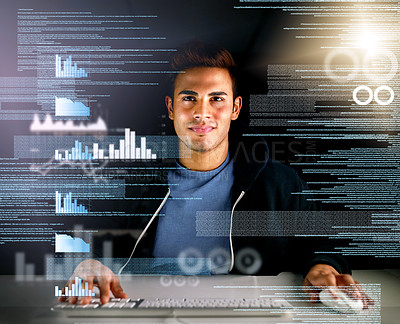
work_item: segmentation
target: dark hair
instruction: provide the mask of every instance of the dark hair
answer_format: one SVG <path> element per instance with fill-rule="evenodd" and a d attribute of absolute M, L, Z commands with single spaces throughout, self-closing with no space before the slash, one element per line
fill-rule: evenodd
<path fill-rule="evenodd" d="M 234 99 L 237 95 L 236 65 L 231 53 L 226 49 L 212 45 L 208 45 L 204 43 L 196 41 L 185 44 L 178 48 L 177 52 L 173 56 L 171 60 L 171 66 L 173 70 L 178 72 L 187 70 L 191 68 L 200 67 L 214 67 L 227 69 L 230 75 L 232 82 L 232 89 Z M 171 77 L 170 84 L 170 92 L 172 98 L 173 96 L 175 83 L 178 73 L 174 73 Z"/>

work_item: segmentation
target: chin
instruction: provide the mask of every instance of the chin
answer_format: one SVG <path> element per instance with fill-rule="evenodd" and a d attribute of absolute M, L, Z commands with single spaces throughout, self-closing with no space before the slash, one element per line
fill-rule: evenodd
<path fill-rule="evenodd" d="M 212 151 L 218 145 L 209 139 L 203 138 L 199 140 L 199 138 L 194 139 L 187 136 L 186 137 L 180 138 L 181 142 L 189 149 L 195 152 L 204 153 L 210 151 Z"/>
<path fill-rule="evenodd" d="M 206 152 L 211 150 L 212 148 L 202 145 L 191 145 L 190 148 L 192 151 L 201 152 Z"/>
<path fill-rule="evenodd" d="M 213 143 L 198 143 L 194 142 L 196 143 L 191 142 L 193 143 L 189 143 L 188 147 L 193 151 L 200 152 L 207 152 L 213 149 L 215 147 L 211 144 Z"/>

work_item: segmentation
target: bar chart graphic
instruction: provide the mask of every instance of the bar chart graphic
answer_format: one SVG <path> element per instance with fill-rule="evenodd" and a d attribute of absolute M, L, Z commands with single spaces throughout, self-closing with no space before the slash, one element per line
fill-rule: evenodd
<path fill-rule="evenodd" d="M 82 103 L 78 101 L 73 101 L 69 99 L 65 98 L 61 98 L 55 97 L 55 115 L 58 116 L 69 116 L 86 117 L 90 116 L 90 108 L 86 106 Z"/>
<path fill-rule="evenodd" d="M 88 213 L 88 211 L 84 206 L 77 203 L 77 199 L 72 200 L 72 194 L 71 192 L 67 193 L 65 197 L 63 198 L 61 192 L 60 194 L 57 190 L 56 193 L 56 206 L 55 210 L 56 214 L 70 214 L 77 213 L 84 214 Z"/>
<path fill-rule="evenodd" d="M 87 77 L 87 74 L 85 70 L 77 67 L 77 63 L 72 63 L 72 56 L 70 56 L 63 61 L 59 55 L 56 55 L 56 61 L 55 65 L 56 77 L 59 78 L 80 78 Z"/>
<path fill-rule="evenodd" d="M 83 286 L 83 281 L 80 277 L 75 277 L 75 283 L 71 284 L 71 288 L 65 287 L 64 295 L 61 288 L 59 290 L 59 286 L 55 286 L 55 297 L 82 297 L 95 296 L 95 292 L 94 294 L 91 289 L 90 291 L 88 287 L 88 282 L 86 282 Z"/>
<path fill-rule="evenodd" d="M 107 156 L 107 150 L 99 148 L 99 143 L 93 143 L 90 154 L 88 145 L 83 146 L 82 142 L 75 140 L 75 146 L 71 148 L 71 152 L 66 149 L 63 153 L 59 150 L 55 150 L 55 160 L 128 160 L 144 160 L 157 159 L 157 155 L 151 152 L 153 151 L 146 147 L 146 137 L 141 137 L 136 139 L 135 131 L 131 131 L 128 127 L 125 130 L 125 138 L 119 140 L 119 146 L 117 150 L 114 144 L 109 144 Z M 136 148 L 136 140 L 140 141 L 140 145 Z"/>
<path fill-rule="evenodd" d="M 26 263 L 25 260 L 25 253 L 23 252 L 17 252 L 15 256 L 15 277 L 16 281 L 29 281 L 33 280 L 35 273 L 35 265 L 31 263 Z"/>
<path fill-rule="evenodd" d="M 65 234 L 57 234 L 56 232 L 55 237 L 55 252 L 58 253 L 85 253 L 90 252 L 90 243 L 86 243 L 83 239 L 77 237 L 73 237 L 69 235 Z"/>

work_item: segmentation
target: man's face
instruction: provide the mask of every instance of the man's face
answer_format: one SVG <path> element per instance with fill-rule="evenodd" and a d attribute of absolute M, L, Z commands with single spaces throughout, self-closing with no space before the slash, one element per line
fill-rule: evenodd
<path fill-rule="evenodd" d="M 175 130 L 181 142 L 188 148 L 193 151 L 200 152 L 210 152 L 228 144 L 228 134 L 231 120 L 237 119 L 241 108 L 242 102 L 241 97 L 233 98 L 232 81 L 228 70 L 226 69 L 211 67 L 197 67 L 186 70 L 184 73 L 178 75 L 175 81 L 174 100 L 167 96 L 166 103 L 168 109 L 169 117 L 174 123 Z"/>

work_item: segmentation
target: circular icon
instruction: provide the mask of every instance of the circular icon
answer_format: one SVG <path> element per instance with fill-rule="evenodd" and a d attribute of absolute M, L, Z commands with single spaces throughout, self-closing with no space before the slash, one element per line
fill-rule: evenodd
<path fill-rule="evenodd" d="M 253 274 L 257 273 L 260 269 L 262 265 L 262 258 L 259 252 L 252 248 L 242 248 L 238 253 L 237 252 L 235 265 L 238 271 L 242 273 L 250 275 Z"/>
<path fill-rule="evenodd" d="M 188 275 L 194 275 L 198 274 L 202 271 L 204 264 L 204 259 L 200 251 L 194 248 L 190 248 L 183 250 L 178 256 L 178 264 L 182 272 Z"/>
<path fill-rule="evenodd" d="M 169 287 L 172 283 L 173 280 L 172 279 L 170 276 L 161 276 L 160 279 L 160 284 L 164 287 Z"/>
<path fill-rule="evenodd" d="M 215 248 L 209 253 L 208 258 L 210 259 L 211 265 L 211 272 L 214 274 L 225 274 L 229 272 L 230 264 L 230 254 L 226 249 L 222 248 Z"/>
<path fill-rule="evenodd" d="M 196 276 L 189 276 L 188 278 L 187 276 L 187 281 L 190 286 L 195 287 L 199 285 L 200 281 L 200 279 Z"/>
<path fill-rule="evenodd" d="M 373 51 L 366 54 L 363 60 L 363 71 L 366 76 L 370 79 L 375 81 L 377 80 L 384 81 L 388 81 L 394 78 L 398 70 L 398 61 L 394 53 L 386 49 L 381 49 Z M 387 66 L 388 66 L 387 62 L 382 62 L 382 58 L 386 58 L 385 57 L 389 59 L 390 63 L 390 69 L 387 74 L 382 74 L 382 70 Z"/>
<path fill-rule="evenodd" d="M 372 100 L 374 96 L 372 90 L 367 86 L 362 85 L 355 88 L 353 92 L 353 100 L 359 105 L 368 105 Z M 357 95 L 360 90 L 365 90 L 367 91 L 369 95 L 367 100 L 365 101 L 360 101 L 357 96 Z"/>
<path fill-rule="evenodd" d="M 324 68 L 327 75 L 332 79 L 336 81 L 341 82 L 344 80 L 353 80 L 358 73 L 357 67 L 359 66 L 359 62 L 358 58 L 354 52 L 350 50 L 346 49 L 336 49 L 331 51 L 330 51 L 325 58 L 324 63 Z M 350 58 L 352 62 L 353 67 L 351 73 L 342 76 L 335 74 L 332 64 L 333 59 L 338 56 L 345 56 Z"/>
<path fill-rule="evenodd" d="M 186 282 L 185 278 L 182 276 L 177 276 L 174 278 L 174 282 L 175 286 L 180 287 L 184 286 Z"/>
<path fill-rule="evenodd" d="M 394 92 L 391 87 L 385 86 L 380 86 L 374 90 L 374 98 L 377 103 L 381 105 L 388 105 L 394 100 L 395 94 L 394 96 Z M 390 97 L 387 101 L 383 101 L 379 99 L 379 93 L 381 90 L 385 90 L 389 92 L 390 93 Z"/>

